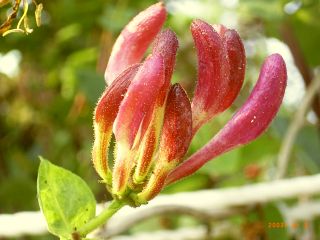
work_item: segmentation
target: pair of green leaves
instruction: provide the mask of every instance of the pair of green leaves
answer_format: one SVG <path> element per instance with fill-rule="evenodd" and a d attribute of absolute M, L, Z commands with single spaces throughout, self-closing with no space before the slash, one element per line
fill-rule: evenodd
<path fill-rule="evenodd" d="M 71 239 L 72 233 L 77 231 L 82 226 L 95 216 L 96 206 L 96 202 L 93 194 L 85 182 L 78 176 L 67 170 L 52 164 L 48 161 L 41 158 L 41 161 L 38 174 L 37 187 L 39 204 L 48 224 L 48 229 L 51 233 L 60 237 L 60 239 Z"/>

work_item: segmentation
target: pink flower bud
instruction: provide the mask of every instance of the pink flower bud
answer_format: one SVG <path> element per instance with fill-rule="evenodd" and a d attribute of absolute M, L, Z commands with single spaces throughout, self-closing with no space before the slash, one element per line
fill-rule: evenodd
<path fill-rule="evenodd" d="M 141 65 L 137 64 L 131 66 L 118 76 L 118 78 L 108 87 L 106 89 L 99 100 L 96 107 L 94 115 L 94 128 L 95 138 L 93 147 L 92 152 L 92 158 L 94 167 L 102 179 L 110 183 L 109 179 L 111 174 L 110 170 L 108 166 L 108 153 L 109 143 L 111 138 L 112 132 L 112 126 L 118 112 L 119 107 L 122 100 L 131 82 L 138 70 Z"/>
<path fill-rule="evenodd" d="M 150 200 L 159 193 L 164 185 L 167 174 L 179 163 L 187 151 L 192 137 L 192 122 L 191 107 L 189 99 L 183 88 L 178 84 L 176 84 L 171 87 L 168 97 L 165 112 L 164 122 L 161 136 L 158 159 L 156 161 L 155 168 L 146 186 L 140 194 L 136 195 L 140 202 L 144 202 Z"/>
<path fill-rule="evenodd" d="M 128 89 L 128 90 L 119 108 L 119 111 L 113 126 L 113 130 L 117 142 L 116 157 L 113 172 L 113 193 L 116 195 L 121 196 L 126 189 L 131 171 L 133 166 L 134 160 L 133 152 L 131 151 L 139 129 L 143 119 L 148 111 L 154 107 L 159 91 L 163 85 L 165 76 L 165 72 L 163 58 L 161 55 L 154 55 L 146 59 L 140 68 Z"/>
<path fill-rule="evenodd" d="M 165 73 L 165 81 L 163 85 L 160 90 L 158 97 L 157 102 L 153 109 L 150 109 L 143 121 L 141 128 L 141 136 L 145 136 L 144 135 L 149 126 L 151 119 L 159 119 L 153 122 L 158 123 L 155 130 L 156 132 L 160 132 L 160 129 L 162 125 L 163 113 L 163 106 L 164 106 L 167 94 L 170 88 L 170 84 L 171 78 L 175 63 L 175 59 L 178 46 L 178 41 L 176 37 L 175 33 L 168 29 L 159 33 L 155 41 L 153 49 L 153 54 L 159 55 L 159 54 L 163 57 L 164 61 Z M 157 141 L 159 136 L 156 136 Z"/>
<path fill-rule="evenodd" d="M 190 101 L 186 93 L 182 87 L 178 84 L 174 84 L 171 88 L 168 97 L 166 105 L 163 128 L 161 135 L 159 151 L 159 158 L 169 163 L 174 162 L 178 163 L 187 151 L 191 141 L 192 135 L 192 117 L 191 110 Z"/>
<path fill-rule="evenodd" d="M 230 106 L 240 91 L 244 79 L 245 67 L 245 51 L 241 40 L 236 31 L 227 29 L 221 25 L 216 25 L 215 28 L 208 24 L 200 20 L 196 20 L 192 22 L 191 29 L 198 55 L 198 80 L 192 104 L 193 120 L 193 134 L 205 123 L 217 114 L 223 111 Z"/>
<path fill-rule="evenodd" d="M 160 32 L 155 41 L 153 49 L 153 54 L 157 53 L 162 55 L 164 59 L 165 71 L 165 82 L 161 90 L 161 96 L 159 96 L 159 105 L 161 106 L 163 105 L 168 91 L 170 87 L 170 83 L 175 63 L 176 54 L 179 44 L 175 33 L 169 29 L 167 29 L 161 32 Z"/>
<path fill-rule="evenodd" d="M 128 90 L 119 108 L 119 112 L 114 122 L 113 129 L 117 142 L 128 145 L 130 150 L 133 145 L 134 141 L 139 128 L 146 113 L 153 107 L 158 96 L 159 91 L 163 85 L 164 81 L 164 68 L 163 57 L 160 55 L 153 55 L 146 60 L 140 68 L 128 89 Z"/>
<path fill-rule="evenodd" d="M 150 44 L 154 39 L 161 28 L 165 20 L 166 16 L 166 11 L 163 3 L 160 2 L 151 6 L 145 10 L 141 12 L 134 18 L 131 21 L 123 30 L 117 39 L 113 47 L 106 70 L 105 75 L 106 82 L 109 84 L 125 69 L 129 66 L 136 63 L 140 62 L 145 52 Z"/>
<path fill-rule="evenodd" d="M 229 79 L 227 79 L 227 88 L 224 94 L 221 98 L 223 99 L 219 111 L 222 112 L 230 106 L 234 101 L 238 95 L 242 86 L 244 80 L 246 63 L 244 46 L 240 37 L 236 31 L 227 29 L 220 25 L 219 24 L 220 29 L 225 29 L 222 31 L 220 30 L 221 33 L 219 33 L 227 49 L 227 55 L 229 62 L 230 67 L 229 70 L 230 72 Z"/>
<path fill-rule="evenodd" d="M 263 133 L 277 113 L 283 98 L 287 81 L 287 76 L 285 63 L 280 54 L 273 54 L 266 59 L 262 67 L 258 81 L 247 101 L 245 103 L 241 108 L 225 126 L 213 139 L 197 152 L 170 173 L 167 180 L 167 185 L 193 173 L 210 160 L 238 146 L 251 142 Z"/>
<path fill-rule="evenodd" d="M 134 181 L 137 183 L 142 183 L 149 172 L 152 162 L 153 157 L 156 150 L 162 125 L 164 112 L 164 106 L 166 98 L 170 85 L 171 78 L 175 63 L 175 59 L 178 46 L 178 41 L 176 37 L 175 33 L 168 29 L 159 33 L 155 41 L 153 49 L 153 54 L 161 54 L 164 60 L 165 74 L 165 81 L 163 85 L 160 90 L 155 106 L 147 113 L 142 125 L 141 130 L 141 136 L 143 136 L 143 141 L 140 145 L 139 154 L 134 174 Z"/>
<path fill-rule="evenodd" d="M 121 101 L 122 101 L 126 93 L 131 82 L 137 73 L 138 69 L 140 68 L 141 64 L 134 64 L 120 74 L 110 86 L 106 88 L 106 89 L 99 100 L 96 107 L 94 117 L 95 123 L 108 128 L 112 125 L 117 115 Z"/>

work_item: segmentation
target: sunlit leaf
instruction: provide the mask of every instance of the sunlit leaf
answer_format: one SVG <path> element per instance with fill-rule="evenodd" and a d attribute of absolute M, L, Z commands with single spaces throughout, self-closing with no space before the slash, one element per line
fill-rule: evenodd
<path fill-rule="evenodd" d="M 95 205 L 96 205 L 94 197 L 87 185 L 81 178 L 67 170 L 52 164 L 48 161 L 41 158 L 41 161 L 39 169 L 37 186 L 39 203 L 48 225 L 48 230 L 53 234 L 62 237 L 68 237 L 74 231 L 83 225 L 95 215 Z"/>

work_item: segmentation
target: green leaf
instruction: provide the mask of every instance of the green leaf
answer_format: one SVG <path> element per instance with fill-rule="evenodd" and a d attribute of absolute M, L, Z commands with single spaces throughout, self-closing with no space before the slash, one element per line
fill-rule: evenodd
<path fill-rule="evenodd" d="M 69 171 L 54 165 L 44 159 L 40 158 L 41 162 L 39 168 L 37 183 L 38 199 L 41 209 L 47 221 L 49 231 L 53 234 L 65 238 L 70 238 L 71 233 L 78 229 L 95 216 L 95 210 L 96 204 L 94 196 L 88 186 L 81 178 Z"/>

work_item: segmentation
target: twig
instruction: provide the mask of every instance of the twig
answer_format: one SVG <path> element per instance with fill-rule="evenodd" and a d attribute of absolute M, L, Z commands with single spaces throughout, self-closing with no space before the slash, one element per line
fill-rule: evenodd
<path fill-rule="evenodd" d="M 299 131 L 303 126 L 306 114 L 311 105 L 313 100 L 320 88 L 320 75 L 319 70 L 315 76 L 314 80 L 312 81 L 307 90 L 300 106 L 294 115 L 293 120 L 288 129 L 285 136 L 279 153 L 278 162 L 278 166 L 276 175 L 276 179 L 283 178 L 286 172 L 290 156 L 291 150 L 293 146 Z"/>
<path fill-rule="evenodd" d="M 123 235 L 110 238 L 110 239 L 115 240 L 151 240 L 149 239 L 156 240 L 196 240 L 203 239 L 203 236 L 206 235 L 206 228 L 202 226 L 197 227 L 183 228 L 172 230 L 162 230 L 150 232 L 146 232 L 134 234 L 135 235 L 125 236 Z M 241 235 L 241 231 L 237 229 L 233 225 L 229 223 L 224 222 L 222 223 L 216 224 L 214 229 L 210 233 L 211 239 L 238 239 Z"/>
<path fill-rule="evenodd" d="M 164 230 L 149 232 L 140 233 L 129 236 L 124 236 L 122 235 L 115 237 L 110 238 L 113 240 L 150 240 L 148 239 L 156 240 L 165 240 L 172 239 L 176 240 L 195 239 L 202 239 L 202 238 L 206 231 L 205 227 L 198 227 L 194 228 L 186 228 L 176 229 L 172 231 Z M 301 220 L 304 224 L 320 215 L 320 202 L 316 201 L 305 203 L 300 203 L 292 207 L 288 207 L 282 204 L 281 211 L 284 215 L 287 222 L 288 226 L 294 226 Z M 210 234 L 213 239 L 226 237 L 226 233 L 235 237 L 231 239 L 235 239 L 239 236 L 240 232 L 235 232 L 237 231 L 235 227 L 231 225 L 227 225 L 226 222 L 220 221 L 210 233 Z M 293 230 L 289 227 L 288 227 L 288 230 Z M 293 235 L 295 233 L 290 231 Z"/>
<path fill-rule="evenodd" d="M 108 223 L 105 231 L 117 234 L 123 231 L 122 225 L 125 225 L 128 221 L 132 222 L 139 221 L 141 215 L 154 211 L 155 208 L 160 210 L 173 205 L 183 207 L 192 208 L 199 211 L 204 211 L 211 215 L 215 214 L 218 215 L 227 210 L 234 209 L 235 207 L 250 206 L 253 204 L 267 202 L 282 199 L 294 198 L 303 195 L 307 195 L 320 194 L 320 174 L 311 176 L 307 176 L 278 180 L 271 182 L 261 183 L 234 188 L 228 188 L 216 190 L 208 190 L 186 193 L 181 193 L 169 195 L 162 195 L 153 200 L 147 205 L 137 208 L 125 207 L 113 216 Z M 0 237 L 14 237 L 28 234 L 37 235 L 46 233 L 46 224 L 40 212 L 24 212 L 10 215 L 4 214 L 0 214 Z"/>
<path fill-rule="evenodd" d="M 257 203 L 261 203 L 271 201 L 278 199 L 284 199 L 298 196 L 308 194 L 320 193 L 320 186 L 316 186 L 317 182 L 320 181 L 320 174 L 318 175 L 293 178 L 291 179 L 279 180 L 267 183 L 262 183 L 236 188 L 232 188 L 217 190 L 207 190 L 190 193 L 183 193 L 166 196 L 161 196 L 150 202 L 148 205 L 135 209 L 124 208 L 124 210 L 117 213 L 107 225 L 104 231 L 114 235 L 118 234 L 125 230 L 120 225 L 125 225 L 127 221 L 134 222 L 138 222 L 145 212 L 152 211 L 152 209 L 158 208 L 158 213 L 167 205 L 185 206 L 204 211 L 212 215 L 220 213 L 227 209 L 244 206 L 249 206 Z"/>
<path fill-rule="evenodd" d="M 290 219 L 292 221 L 296 222 L 300 220 L 311 220 L 320 215 L 320 202 L 318 201 L 309 201 L 307 202 L 299 203 L 293 207 L 282 206 L 284 214 L 286 219 Z"/>
<path fill-rule="evenodd" d="M 12 22 L 16 19 L 18 11 L 19 11 L 19 7 L 21 0 L 15 0 L 13 5 L 11 14 L 7 17 L 6 21 L 0 25 L 0 35 L 1 35 L 6 32 L 6 31 L 10 29 Z"/>
<path fill-rule="evenodd" d="M 96 235 L 108 238 L 117 235 L 126 231 L 135 225 L 149 218 L 164 215 L 173 214 L 177 215 L 178 214 L 183 214 L 191 216 L 203 222 L 210 234 L 211 231 L 209 225 L 212 220 L 222 219 L 236 214 L 246 212 L 250 209 L 245 207 L 243 208 L 235 208 L 225 209 L 213 211 L 209 211 L 186 206 L 164 204 L 162 207 L 157 206 L 153 206 L 149 207 L 145 211 L 141 211 L 137 216 L 133 217 L 129 217 L 123 222 L 118 226 L 114 228 L 107 225 Z"/>

